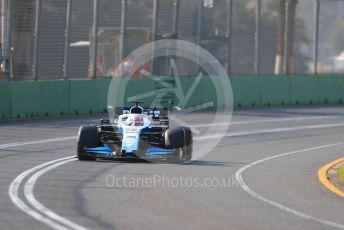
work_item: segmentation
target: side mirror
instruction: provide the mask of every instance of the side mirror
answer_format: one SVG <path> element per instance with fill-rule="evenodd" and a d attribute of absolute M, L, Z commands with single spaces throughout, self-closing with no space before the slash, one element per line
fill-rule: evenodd
<path fill-rule="evenodd" d="M 109 119 L 100 119 L 101 124 L 109 124 L 110 123 Z"/>

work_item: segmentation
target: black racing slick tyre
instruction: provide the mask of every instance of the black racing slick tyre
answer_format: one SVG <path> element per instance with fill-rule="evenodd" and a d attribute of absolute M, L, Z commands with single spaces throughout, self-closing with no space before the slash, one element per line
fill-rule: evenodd
<path fill-rule="evenodd" d="M 87 154 L 84 150 L 84 148 L 91 148 L 98 147 L 97 128 L 98 127 L 94 126 L 88 125 L 90 126 L 81 126 L 79 130 L 77 144 L 77 156 L 79 160 L 88 161 L 92 161 L 96 160 L 96 157 L 87 155 Z"/>
<path fill-rule="evenodd" d="M 185 131 L 185 136 L 186 134 L 185 138 L 186 142 L 183 150 L 185 159 L 186 161 L 190 161 L 192 159 L 193 143 L 193 139 L 192 132 L 190 128 L 186 128 L 184 129 Z"/>
<path fill-rule="evenodd" d="M 165 135 L 165 144 L 166 148 L 177 149 L 181 149 L 182 153 L 180 157 L 180 161 L 188 161 L 192 159 L 193 143 L 193 139 L 191 130 L 187 127 L 174 127 L 176 128 L 171 128 L 166 130 Z"/>

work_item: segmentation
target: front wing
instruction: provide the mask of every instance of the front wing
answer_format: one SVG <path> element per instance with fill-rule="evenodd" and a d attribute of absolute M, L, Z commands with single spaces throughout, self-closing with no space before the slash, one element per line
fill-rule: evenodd
<path fill-rule="evenodd" d="M 90 156 L 94 156 L 99 158 L 120 159 L 148 159 L 146 160 L 153 159 L 162 159 L 175 158 L 177 153 L 179 153 L 179 150 L 153 147 L 147 149 L 144 154 L 140 154 L 140 156 L 138 156 L 133 153 L 127 153 L 123 156 L 116 155 L 113 151 L 111 147 L 103 146 L 105 147 L 88 148 L 84 148 L 85 154 Z"/>

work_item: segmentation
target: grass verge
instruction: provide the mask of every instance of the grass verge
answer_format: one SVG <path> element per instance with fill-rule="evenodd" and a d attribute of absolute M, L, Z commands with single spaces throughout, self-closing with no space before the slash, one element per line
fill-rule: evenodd
<path fill-rule="evenodd" d="M 339 179 L 343 184 L 344 182 L 344 165 L 340 166 L 342 167 L 339 167 L 338 171 L 338 175 Z"/>

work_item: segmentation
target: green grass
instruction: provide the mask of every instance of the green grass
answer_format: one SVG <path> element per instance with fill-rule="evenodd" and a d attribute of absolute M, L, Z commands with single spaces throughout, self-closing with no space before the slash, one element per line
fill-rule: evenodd
<path fill-rule="evenodd" d="M 340 181 L 344 183 L 344 165 L 342 165 L 338 170 L 338 176 L 340 180 Z"/>

